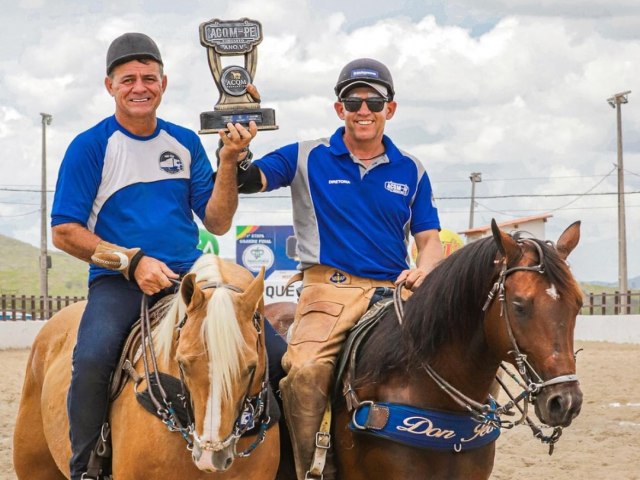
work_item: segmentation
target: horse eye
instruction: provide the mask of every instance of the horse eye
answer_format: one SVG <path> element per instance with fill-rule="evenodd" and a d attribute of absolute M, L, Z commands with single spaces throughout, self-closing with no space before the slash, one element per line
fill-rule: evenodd
<path fill-rule="evenodd" d="M 523 303 L 522 303 L 518 301 L 515 301 L 511 304 L 513 304 L 514 310 L 517 315 L 523 315 L 526 313 L 526 309 Z"/>

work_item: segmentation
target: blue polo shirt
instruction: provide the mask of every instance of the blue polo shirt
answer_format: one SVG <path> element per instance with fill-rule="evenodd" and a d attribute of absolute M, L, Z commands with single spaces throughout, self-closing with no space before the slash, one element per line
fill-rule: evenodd
<path fill-rule="evenodd" d="M 164 262 L 176 273 L 187 272 L 201 253 L 198 249 L 198 227 L 194 220 L 193 211 L 204 221 L 205 210 L 213 188 L 212 168 L 199 138 L 194 132 L 158 118 L 156 130 L 148 137 L 136 136 L 125 130 L 112 115 L 76 137 L 69 146 L 60 167 L 52 209 L 51 226 L 77 222 L 104 240 L 127 248 L 140 247 L 148 255 Z M 89 281 L 101 275 L 120 273 L 90 265 Z"/>
<path fill-rule="evenodd" d="M 440 229 L 438 214 L 434 202 L 429 178 L 421 162 L 414 157 L 398 149 L 388 137 L 384 136 L 385 155 L 378 164 L 365 170 L 351 155 L 343 141 L 344 126 L 328 138 L 291 144 L 277 150 L 254 162 L 266 176 L 268 191 L 291 185 L 294 228 L 298 243 L 298 252 L 302 269 L 318 264 L 328 265 L 361 277 L 392 281 L 409 266 L 408 249 L 409 235 L 432 229 Z"/>

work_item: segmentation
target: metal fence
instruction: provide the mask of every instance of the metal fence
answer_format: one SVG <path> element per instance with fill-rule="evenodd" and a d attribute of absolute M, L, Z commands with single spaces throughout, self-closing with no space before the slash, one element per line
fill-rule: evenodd
<path fill-rule="evenodd" d="M 0 296 L 0 320 L 41 320 L 45 319 L 45 311 L 52 315 L 66 306 L 85 299 L 85 297 L 55 296 L 46 298 L 47 303 L 45 306 L 45 298 L 41 296 L 13 295 L 8 295 L 4 294 Z"/>

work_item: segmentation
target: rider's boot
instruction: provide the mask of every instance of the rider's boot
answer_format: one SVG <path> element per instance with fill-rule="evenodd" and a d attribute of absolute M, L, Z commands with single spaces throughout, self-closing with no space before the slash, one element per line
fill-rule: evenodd
<path fill-rule="evenodd" d="M 304 480 L 309 470 L 316 447 L 316 434 L 319 430 L 328 400 L 329 384 L 333 374 L 333 364 L 326 362 L 317 362 L 312 364 L 307 364 L 298 369 L 290 371 L 288 375 L 281 381 L 280 386 L 287 424 L 289 428 L 297 475 L 298 480 Z"/>

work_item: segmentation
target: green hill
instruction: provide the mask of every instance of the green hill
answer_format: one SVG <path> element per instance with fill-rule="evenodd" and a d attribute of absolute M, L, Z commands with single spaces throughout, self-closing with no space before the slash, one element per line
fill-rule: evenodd
<path fill-rule="evenodd" d="M 39 249 L 29 244 L 0 234 L 0 294 L 35 295 L 40 295 Z M 87 264 L 63 252 L 49 252 L 52 258 L 52 267 L 49 271 L 49 292 L 51 296 L 86 296 L 87 290 Z M 597 294 L 614 292 L 617 288 L 587 283 L 581 283 L 583 292 Z"/>
<path fill-rule="evenodd" d="M 0 234 L 0 294 L 35 295 L 40 295 L 40 286 L 39 249 L 27 243 L 5 236 Z M 86 296 L 87 290 L 87 279 L 88 265 L 81 261 L 65 253 L 59 252 L 49 252 L 52 258 L 52 267 L 49 271 L 48 280 L 50 296 Z"/>

